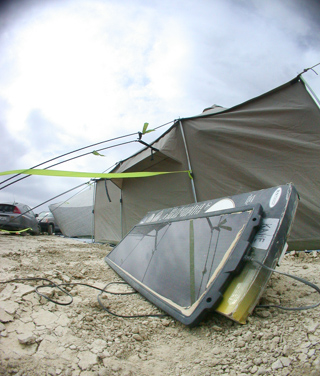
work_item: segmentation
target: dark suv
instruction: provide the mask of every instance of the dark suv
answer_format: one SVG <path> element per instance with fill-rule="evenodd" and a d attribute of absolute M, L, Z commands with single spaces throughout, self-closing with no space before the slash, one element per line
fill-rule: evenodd
<path fill-rule="evenodd" d="M 41 229 L 41 232 L 46 232 L 50 235 L 51 235 L 56 232 L 60 232 L 60 230 L 58 226 L 55 221 L 53 214 L 49 211 L 45 212 L 42 212 L 39 214 L 37 216 L 38 223 Z"/>
<path fill-rule="evenodd" d="M 38 225 L 38 222 L 33 212 L 30 207 L 24 204 L 15 202 L 13 203 L 0 203 L 0 229 L 10 231 L 17 231 L 26 230 L 23 232 L 29 232 L 33 234 L 40 234 L 40 229 Z"/>

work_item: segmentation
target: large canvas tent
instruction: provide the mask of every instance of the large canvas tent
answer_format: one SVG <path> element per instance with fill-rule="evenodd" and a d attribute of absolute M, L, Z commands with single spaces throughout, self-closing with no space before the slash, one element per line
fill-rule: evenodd
<path fill-rule="evenodd" d="M 299 192 L 300 200 L 296 217 L 289 240 L 290 249 L 317 249 L 320 245 L 320 210 L 319 197 L 320 175 L 320 111 L 317 103 L 308 90 L 302 78 L 299 76 L 289 82 L 260 96 L 228 109 L 214 107 L 197 116 L 176 120 L 171 128 L 151 144 L 153 150 L 147 147 L 118 164 L 112 172 L 169 171 L 179 171 L 192 170 L 193 179 L 186 173 L 163 175 L 146 178 L 118 179 L 110 181 L 99 180 L 97 184 L 95 207 L 95 241 L 119 241 L 149 211 L 192 203 L 267 188 L 292 182 Z M 107 195 L 109 186 L 114 191 Z"/>

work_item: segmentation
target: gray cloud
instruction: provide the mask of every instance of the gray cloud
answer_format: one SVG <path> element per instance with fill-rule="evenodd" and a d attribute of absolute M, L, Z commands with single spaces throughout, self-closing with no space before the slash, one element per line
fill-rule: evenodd
<path fill-rule="evenodd" d="M 52 149 L 55 151 L 53 148 L 57 148 L 58 141 L 60 140 L 59 134 L 55 124 L 46 118 L 41 109 L 34 109 L 30 111 L 30 112 L 26 120 L 26 126 L 23 132 L 25 137 L 29 139 L 30 143 L 30 147 L 35 148 L 38 150 L 41 150 L 41 154 L 44 154 L 45 158 L 48 155 L 52 155 Z"/>
<path fill-rule="evenodd" d="M 147 2 L 140 0 L 109 1 L 93 0 L 89 2 L 80 0 L 50 1 L 11 1 L 3 2 L 0 18 L 0 96 L 6 99 L 0 105 L 0 129 L 5 145 L 0 152 L 1 169 L 27 167 L 76 148 L 116 136 L 139 131 L 144 122 L 149 122 L 151 128 L 177 118 L 196 114 L 214 103 L 227 107 L 235 105 L 274 88 L 293 78 L 304 69 L 320 62 L 320 15 L 318 1 L 289 0 L 264 2 L 259 0 L 176 1 L 162 0 Z M 28 202 L 44 201 L 74 184 L 79 184 L 77 180 L 61 180 L 33 177 L 8 192 L 23 195 Z M 103 153 L 106 158 L 90 156 L 70 165 L 70 169 L 101 171 L 127 156 L 138 148 L 134 145 Z M 316 92 L 320 94 L 320 79 L 312 72 L 308 72 L 305 76 Z"/>
<path fill-rule="evenodd" d="M 1 137 L 0 158 L 0 170 L 9 169 L 15 169 L 17 166 L 16 162 L 21 158 L 27 153 L 27 148 L 24 143 L 19 140 L 7 129 L 6 122 L 5 114 L 9 106 L 6 101 L 0 98 L 0 133 Z"/>

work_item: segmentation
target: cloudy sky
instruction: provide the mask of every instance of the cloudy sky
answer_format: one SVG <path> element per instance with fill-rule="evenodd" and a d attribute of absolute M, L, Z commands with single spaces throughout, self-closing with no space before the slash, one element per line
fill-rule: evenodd
<path fill-rule="evenodd" d="M 304 70 L 320 62 L 320 6 L 317 0 L 268 0 L 153 0 L 53 0 L 21 1 L 1 2 L 0 14 L 0 171 L 27 168 L 78 148 L 112 138 L 140 131 L 146 121 L 152 129 L 175 119 L 201 113 L 203 109 L 214 104 L 231 107 L 274 88 L 288 81 Z M 0 201 L 21 201 L 33 207 L 85 181 L 78 179 L 33 176 L 0 191 Z M 103 156 L 90 155 L 59 165 L 56 169 L 97 172 L 103 171 L 141 148 L 137 142 L 102 151 Z M 303 76 L 320 98 L 320 65 Z M 145 137 L 148 142 L 159 136 L 166 127 Z M 135 141 L 136 135 L 116 142 Z M 98 145 L 95 149 L 115 145 L 114 143 Z M 95 150 L 91 148 L 75 155 Z M 34 211 L 39 212 L 44 206 Z"/>

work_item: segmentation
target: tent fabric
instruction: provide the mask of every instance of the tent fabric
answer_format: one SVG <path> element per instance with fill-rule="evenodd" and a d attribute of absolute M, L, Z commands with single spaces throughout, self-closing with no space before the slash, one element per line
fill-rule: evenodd
<path fill-rule="evenodd" d="M 94 209 L 94 233 L 96 242 L 105 242 L 116 243 L 121 240 L 121 210 L 120 206 L 121 192 L 119 188 L 112 181 L 106 180 L 100 180 L 96 187 L 96 197 L 99 197 L 98 202 L 97 199 Z"/>
<path fill-rule="evenodd" d="M 95 193 L 95 185 L 90 185 L 89 187 L 63 202 L 50 205 L 48 206 L 53 215 L 63 235 L 69 237 L 90 237 L 94 235 L 93 218 L 93 209 Z"/>
<path fill-rule="evenodd" d="M 150 149 L 146 148 L 118 165 L 113 172 L 136 171 L 164 171 L 189 169 L 183 137 L 183 133 L 194 177 L 193 181 L 198 202 L 267 188 L 292 182 L 296 186 L 301 198 L 289 240 L 290 249 L 315 249 L 320 247 L 320 213 L 318 189 L 320 181 L 319 167 L 320 151 L 320 111 L 301 79 L 297 78 L 269 92 L 229 109 L 221 109 L 213 113 L 209 111 L 195 117 L 181 119 L 151 145 L 160 150 L 154 154 L 152 161 Z M 120 186 L 122 190 L 122 237 L 149 211 L 187 204 L 194 202 L 191 182 L 188 176 L 177 176 L 163 176 L 141 179 L 123 180 Z M 102 201 L 97 194 L 96 207 Z"/>

